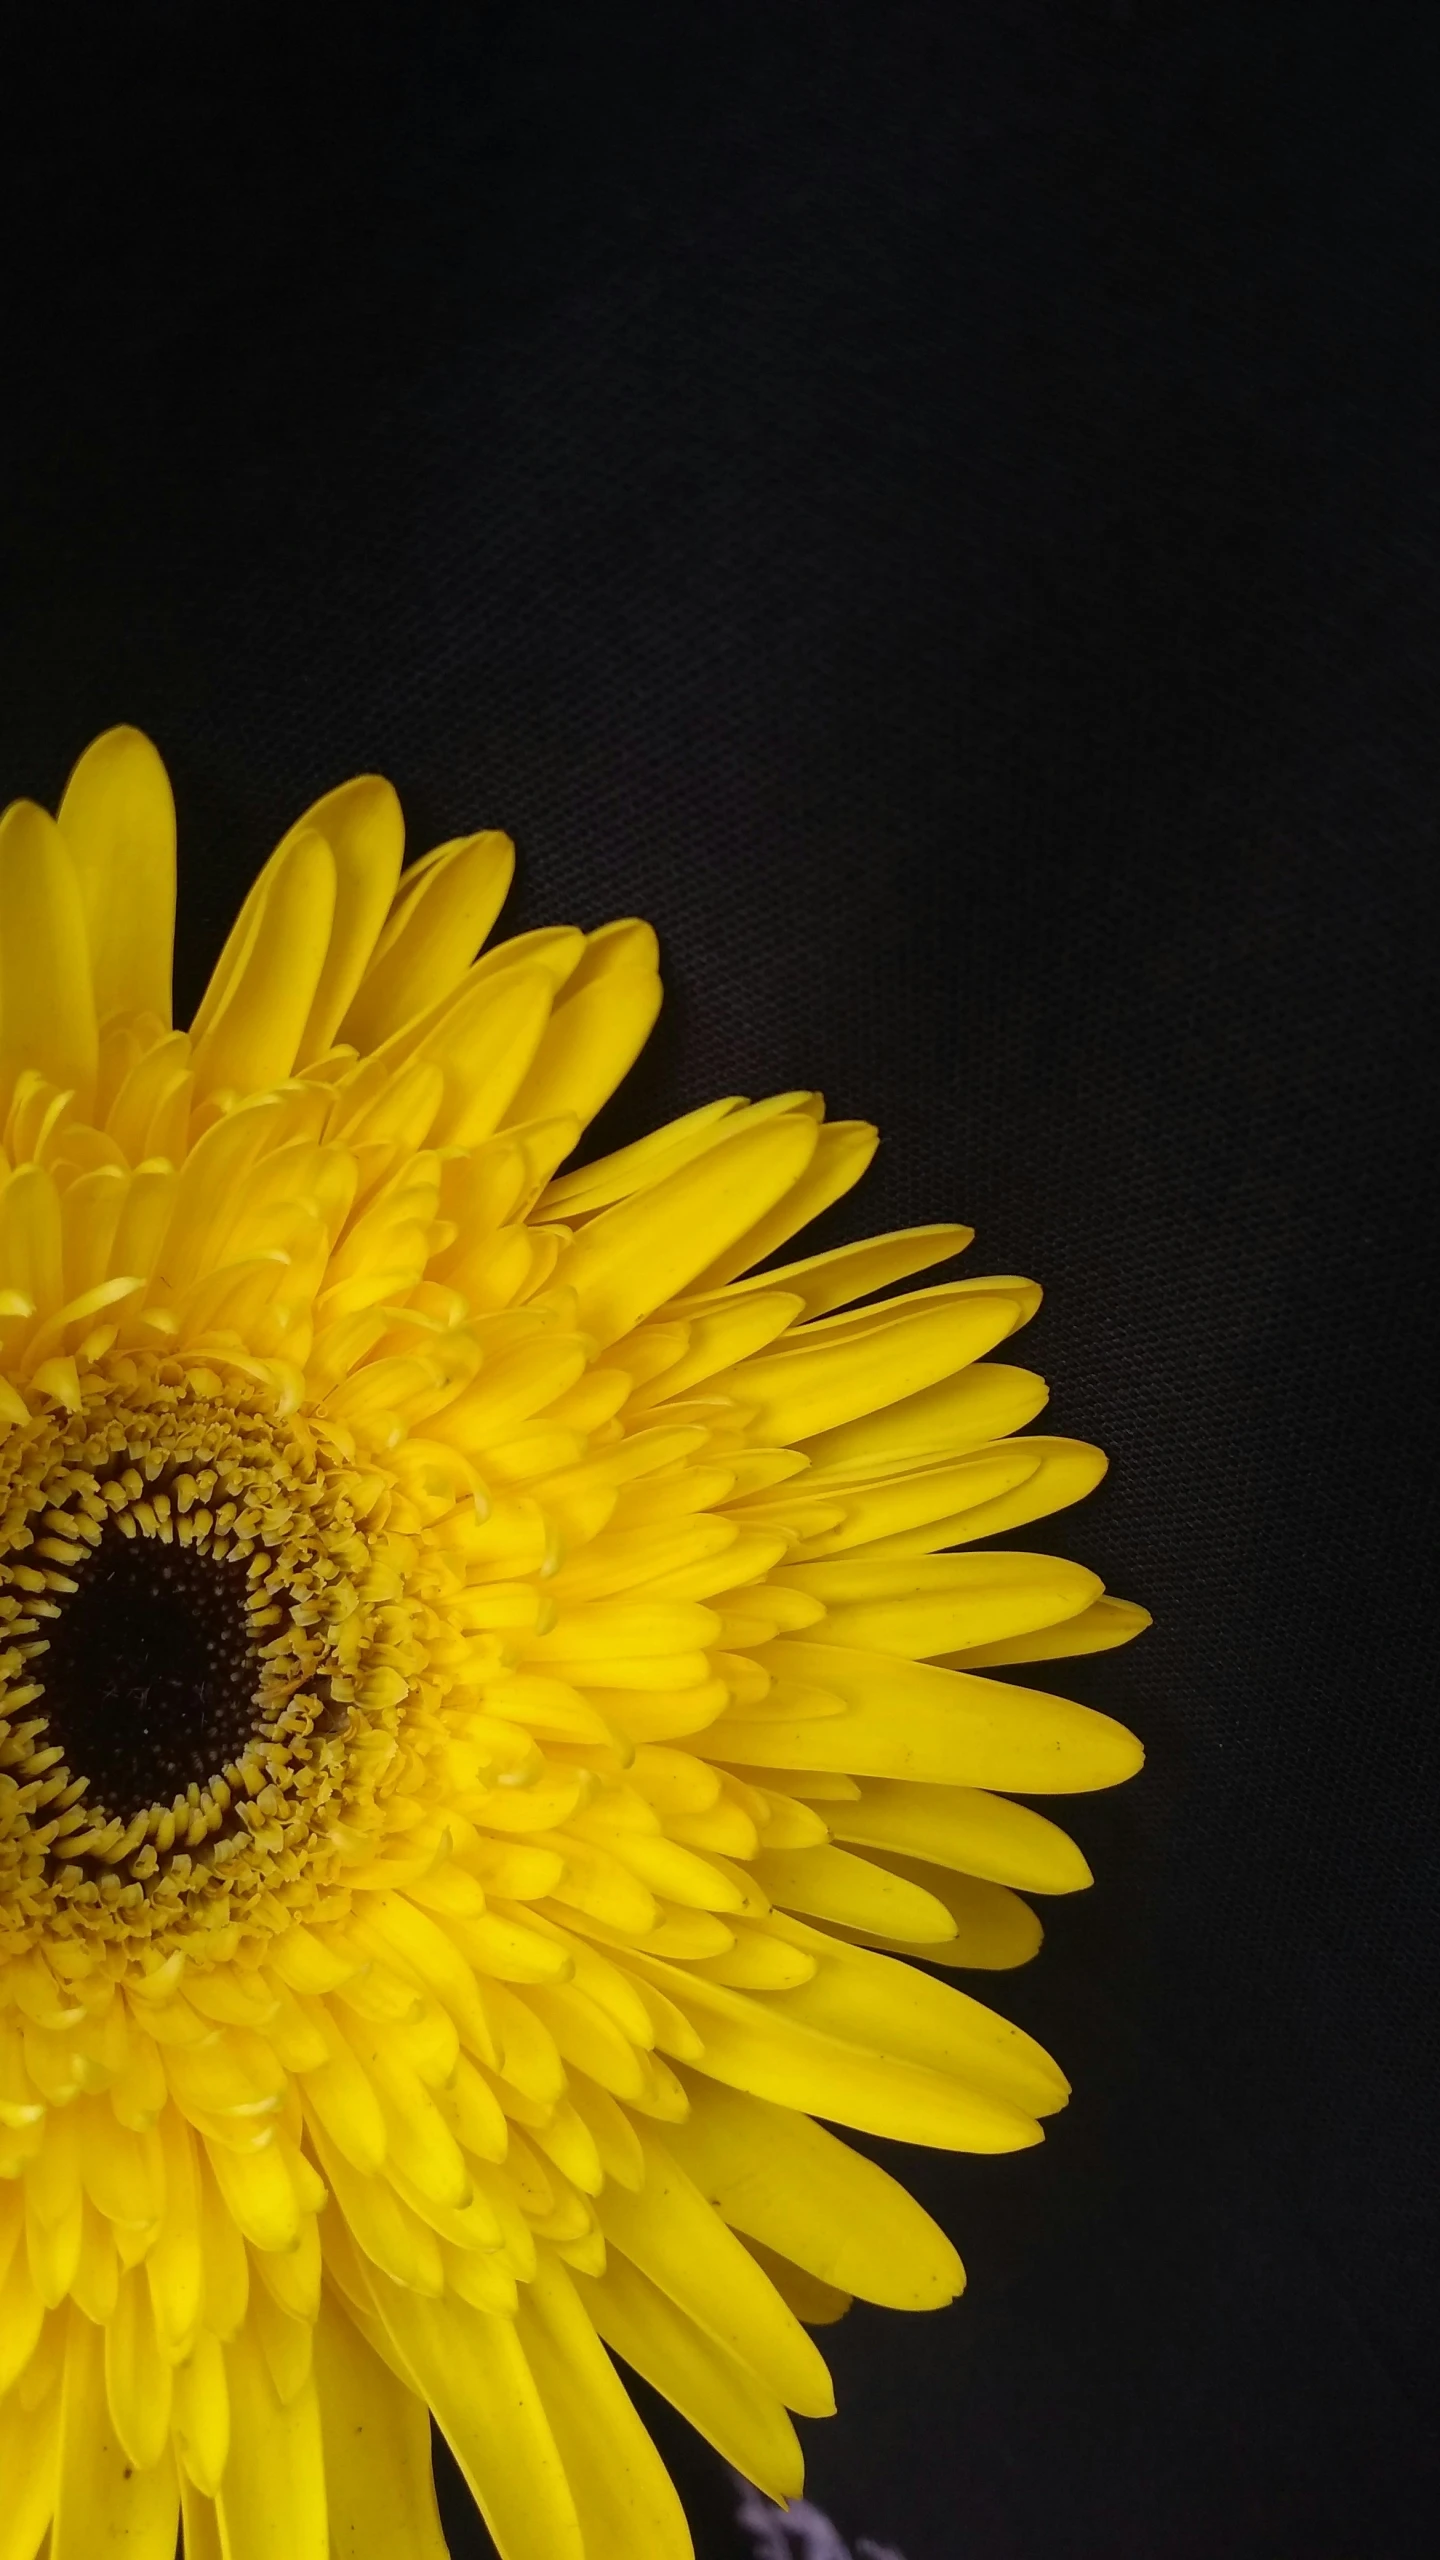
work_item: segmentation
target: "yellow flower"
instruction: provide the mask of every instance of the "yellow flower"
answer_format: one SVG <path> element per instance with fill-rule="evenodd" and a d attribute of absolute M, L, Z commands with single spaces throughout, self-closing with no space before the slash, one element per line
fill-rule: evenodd
<path fill-rule="evenodd" d="M 443 846 L 401 874 L 402 817 L 388 784 L 363 777 L 326 796 L 289 833 L 251 891 L 188 1033 L 170 1028 L 175 821 L 164 768 L 142 735 L 117 728 L 82 757 L 55 819 L 22 801 L 0 827 L 0 2560 L 172 2559 L 179 2515 L 189 2560 L 436 2560 L 428 2413 L 447 2436 L 506 2560 L 677 2560 L 691 2548 L 679 2505 L 606 2350 L 647 2376 L 744 2474 L 782 2498 L 801 2482 L 790 2411 L 828 2411 L 829 2378 L 807 2330 L 858 2296 L 902 2308 L 942 2305 L 963 2281 L 951 2244 L 899 2186 L 811 2119 L 977 2152 L 1030 2144 L 1067 2084 L 1025 2034 L 894 1953 L 971 1969 L 1023 1962 L 1041 1930 L 1014 1888 L 1069 1892 L 1089 1873 L 1064 1833 L 1003 1795 L 1099 1788 L 1131 1773 L 1139 1749 L 1105 1716 L 981 1673 L 1121 1642 L 1145 1622 L 1074 1563 L 970 1544 L 1058 1509 L 1099 1479 L 1099 1453 L 1059 1437 L 1010 1438 L 1045 1401 L 1026 1370 L 985 1360 L 1034 1310 L 1030 1282 L 979 1278 L 855 1304 L 960 1252 L 966 1228 L 929 1226 L 743 1276 L 858 1179 L 875 1139 L 802 1093 L 713 1104 L 581 1171 L 556 1172 L 640 1049 L 660 1002 L 654 937 L 642 923 L 531 932 L 475 958 L 504 900 L 512 848 L 493 832 Z"/>

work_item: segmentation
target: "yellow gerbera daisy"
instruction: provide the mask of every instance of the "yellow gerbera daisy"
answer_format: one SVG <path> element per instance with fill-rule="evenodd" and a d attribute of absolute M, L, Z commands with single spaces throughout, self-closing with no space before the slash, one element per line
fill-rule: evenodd
<path fill-rule="evenodd" d="M 251 890 L 189 1032 L 170 1027 L 175 820 L 164 767 L 141 734 L 113 729 L 80 759 L 56 818 L 20 801 L 0 828 L 0 2560 L 171 2560 L 180 2516 L 188 2560 L 432 2560 L 444 2550 L 429 2473 L 433 2411 L 507 2560 L 677 2560 L 691 2548 L 677 2500 L 606 2351 L 650 2379 L 743 2473 L 780 2498 L 801 2482 L 790 2417 L 833 2405 L 808 2329 L 858 2296 L 903 2308 L 943 2304 L 963 2280 L 950 2242 L 894 2182 L 811 2119 L 980 2152 L 1032 2143 L 1066 2083 L 1033 2041 L 895 1952 L 971 1968 L 1023 1962 L 1041 1931 L 1016 1889 L 1072 1891 L 1089 1871 L 1060 1830 L 1000 1795 L 1103 1787 L 1134 1770 L 1138 1747 L 1105 1716 L 981 1672 L 1121 1642 L 1145 1621 L 1071 1562 L 966 1546 L 1075 1501 L 1103 1471 L 1094 1449 L 1016 1432 L 1045 1401 L 1032 1374 L 987 1360 L 1037 1303 L 1026 1280 L 967 1279 L 854 1306 L 962 1249 L 968 1229 L 924 1227 L 742 1277 L 857 1180 L 875 1140 L 804 1093 L 717 1102 L 581 1171 L 556 1172 L 640 1049 L 660 1002 L 654 937 L 642 923 L 531 932 L 477 957 L 510 881 L 511 844 L 482 832 L 402 868 L 399 804 L 373 776 L 332 791 L 291 830 Z"/>

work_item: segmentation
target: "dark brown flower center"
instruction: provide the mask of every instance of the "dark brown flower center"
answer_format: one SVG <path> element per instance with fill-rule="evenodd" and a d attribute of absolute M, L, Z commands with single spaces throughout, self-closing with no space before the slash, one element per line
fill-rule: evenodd
<path fill-rule="evenodd" d="M 47 1717 L 46 1741 L 61 1748 L 72 1778 L 88 1778 L 87 1810 L 105 1810 L 126 1822 L 146 1807 L 170 1805 L 238 1761 L 258 1727 L 260 1665 L 247 1607 L 248 1579 L 245 1565 L 146 1535 L 129 1537 L 110 1527 L 90 1558 L 74 1568 L 77 1588 L 63 1599 L 32 1672 L 44 1691 L 33 1712 Z"/>

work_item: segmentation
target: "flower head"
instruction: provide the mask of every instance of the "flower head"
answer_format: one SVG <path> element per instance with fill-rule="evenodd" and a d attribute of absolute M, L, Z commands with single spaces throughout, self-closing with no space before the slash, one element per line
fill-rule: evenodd
<path fill-rule="evenodd" d="M 715 1103 L 583 1170 L 558 1171 L 644 1041 L 660 1001 L 654 938 L 641 923 L 533 932 L 479 953 L 506 894 L 511 846 L 485 832 L 402 867 L 399 805 L 375 777 L 333 791 L 290 831 L 250 892 L 189 1031 L 171 1028 L 174 810 L 154 748 L 119 728 L 83 756 L 55 818 L 22 801 L 0 820 L 0 2426 L 8 2554 L 172 2560 L 178 2513 L 189 2560 L 435 2560 L 428 2415 L 436 2416 L 508 2560 L 676 2560 L 691 2547 L 676 2499 L 607 2351 L 648 2377 L 746 2476 L 781 2498 L 801 2481 L 790 2411 L 832 2406 L 812 2326 L 848 2302 L 938 2306 L 963 2282 L 951 2243 L 895 2182 L 814 2121 L 980 2152 L 1026 2145 L 1067 2092 L 1050 2058 L 990 2009 L 896 1956 L 970 1969 L 1023 1962 L 1041 1934 L 1017 1888 L 1064 1893 L 1089 1879 L 1066 1835 L 1007 1795 L 1093 1788 L 1130 1774 L 1137 1746 L 1104 1716 L 988 1673 L 1122 1641 L 1145 1621 L 1073 1563 L 975 1544 L 1075 1501 L 1103 1471 L 1095 1450 L 1019 1431 L 1045 1400 L 1028 1371 L 986 1359 L 1034 1310 L 1030 1282 L 979 1278 L 876 1297 L 961 1251 L 969 1231 L 935 1225 L 752 1272 L 857 1180 L 875 1140 L 804 1093 Z"/>

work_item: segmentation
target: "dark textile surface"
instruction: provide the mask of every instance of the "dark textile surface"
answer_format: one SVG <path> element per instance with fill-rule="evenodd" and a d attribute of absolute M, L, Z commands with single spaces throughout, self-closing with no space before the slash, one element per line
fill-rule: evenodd
<path fill-rule="evenodd" d="M 1428 2549 L 1438 2482 L 1426 2463 L 1435 2287 L 1434 1044 L 1440 565 L 1435 13 L 1246 0 L 757 0 L 754 6 L 412 4 L 321 13 L 134 1 L 118 11 L 12 12 L 7 29 L 0 793 L 54 797 L 79 746 L 119 718 L 148 727 L 172 765 L 182 818 L 182 994 L 192 1001 L 249 869 L 308 798 L 357 767 L 391 773 L 421 844 L 487 822 L 519 840 L 515 924 L 646 913 L 662 932 L 671 1001 L 651 1053 L 606 1119 L 612 1140 L 712 1094 L 811 1083 L 885 1131 L 879 1164 L 833 1234 L 960 1214 L 979 1229 L 970 1267 L 1034 1273 L 1049 1295 L 1024 1352 L 1052 1378 L 1051 1426 L 1104 1441 L 1112 1478 L 1054 1537 L 1157 1615 L 1152 1635 L 1071 1681 L 1145 1735 L 1147 1775 L 1074 1811 L 1098 1887 L 1054 1912 L 1038 1963 L 989 1986 L 1071 2069 L 1077 2098 L 1042 2150 L 1002 2161 L 914 2155 L 908 2173 L 967 2256 L 970 2293 L 928 2321 L 860 2310 L 832 2333 L 843 2419 L 808 2429 L 812 2491 L 844 2529 L 931 2560 L 1399 2560 Z M 720 2466 L 666 2424 L 706 2560 L 743 2549 Z"/>

